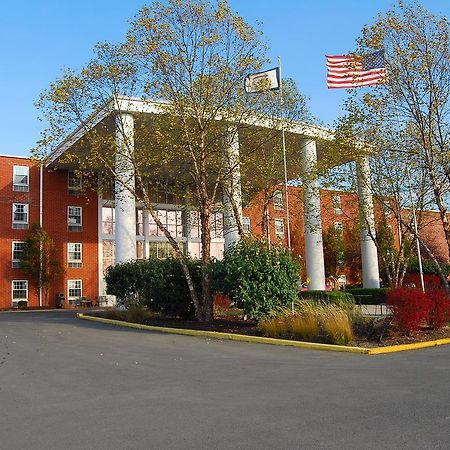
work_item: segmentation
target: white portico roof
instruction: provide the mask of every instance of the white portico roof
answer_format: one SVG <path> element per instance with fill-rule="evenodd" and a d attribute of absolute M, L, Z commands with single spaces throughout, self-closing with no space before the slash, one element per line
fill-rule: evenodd
<path fill-rule="evenodd" d="M 135 97 L 118 96 L 116 100 L 112 99 L 101 108 L 94 112 L 87 120 L 71 133 L 60 143 L 56 146 L 47 159 L 46 166 L 52 165 L 55 161 L 75 144 L 90 130 L 94 128 L 107 117 L 115 113 L 162 114 L 168 112 L 162 106 L 166 103 L 162 101 L 153 101 Z M 289 129 L 289 133 L 312 139 L 319 139 L 327 141 L 331 141 L 334 136 L 333 130 L 320 126 L 303 122 L 295 122 Z M 260 118 L 256 118 L 247 124 L 267 128 L 273 126 L 273 122 L 268 119 Z"/>

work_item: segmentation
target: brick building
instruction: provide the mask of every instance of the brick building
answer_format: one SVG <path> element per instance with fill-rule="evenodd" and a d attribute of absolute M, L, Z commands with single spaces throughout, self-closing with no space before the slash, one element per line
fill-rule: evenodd
<path fill-rule="evenodd" d="M 64 273 L 54 281 L 49 294 L 49 306 L 55 305 L 56 296 L 61 293 L 65 296 L 65 306 L 73 305 L 81 296 L 94 300 L 104 294 L 103 274 L 106 268 L 115 262 L 115 206 L 112 194 L 100 196 L 96 193 L 82 190 L 82 183 L 73 172 L 63 169 L 41 168 L 28 158 L 15 156 L 0 156 L 0 213 L 3 218 L 0 224 L 0 257 L 2 262 L 0 268 L 0 309 L 9 308 L 21 300 L 27 301 L 30 307 L 42 306 L 43 300 L 29 276 L 20 269 L 20 257 L 24 242 L 34 224 L 41 224 L 55 242 L 57 251 L 57 257 L 64 267 Z M 284 187 L 280 187 L 272 191 L 264 209 L 263 195 L 257 196 L 248 206 L 243 208 L 243 229 L 257 236 L 265 235 L 272 242 L 288 245 L 286 214 L 286 203 Z M 188 211 L 167 193 L 160 192 L 155 200 L 160 217 L 185 250 L 195 257 L 199 256 L 201 250 L 198 213 L 192 210 Z M 324 233 L 331 227 L 341 230 L 347 238 L 359 241 L 358 213 L 358 196 L 356 192 L 322 190 L 320 194 L 321 220 Z M 171 247 L 143 208 L 136 203 L 135 213 L 136 227 L 135 240 L 137 257 L 142 258 L 150 256 L 164 257 L 171 253 Z M 305 232 L 303 192 L 301 187 L 289 186 L 290 223 L 290 238 L 293 252 L 303 258 L 305 254 Z M 446 259 L 446 243 L 437 212 L 422 212 L 424 227 L 422 233 L 426 240 L 437 249 L 441 258 Z M 224 252 L 223 213 L 217 210 L 213 215 L 212 232 L 212 255 L 220 259 Z M 345 274 L 350 282 L 360 281 L 361 271 L 357 269 Z M 264 234 L 263 220 L 267 221 L 269 236 Z M 344 232 L 355 229 L 356 235 L 349 235 Z M 381 213 L 380 209 L 375 207 L 375 218 Z M 303 280 L 308 275 L 303 267 Z M 396 223 L 391 222 L 395 232 Z"/>

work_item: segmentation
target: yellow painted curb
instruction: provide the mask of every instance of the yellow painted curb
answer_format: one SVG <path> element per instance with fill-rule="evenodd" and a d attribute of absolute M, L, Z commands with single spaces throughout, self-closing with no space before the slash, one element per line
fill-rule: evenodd
<path fill-rule="evenodd" d="M 124 327 L 143 330 L 155 331 L 163 333 L 207 337 L 222 340 L 227 340 L 274 345 L 295 347 L 308 349 L 374 355 L 421 349 L 443 345 L 450 344 L 450 338 L 442 339 L 411 344 L 406 344 L 391 346 L 371 348 L 343 346 L 339 345 L 326 344 L 305 342 L 256 336 L 200 330 L 185 329 L 145 325 L 85 315 L 82 313 L 77 313 L 77 318 L 81 319 Z"/>
<path fill-rule="evenodd" d="M 443 345 L 450 344 L 450 338 L 441 339 L 410 344 L 404 344 L 392 346 L 380 347 L 367 349 L 367 353 L 370 355 L 379 354 L 400 352 L 403 351 L 415 350 L 425 348 L 433 347 Z"/>
<path fill-rule="evenodd" d="M 354 347 L 326 344 L 287 340 L 246 335 L 200 330 L 185 329 L 145 325 L 116 320 L 102 318 L 100 317 L 87 316 L 82 313 L 78 313 L 76 318 L 108 324 L 137 329 L 161 332 L 164 333 L 185 335 L 207 337 L 222 340 L 229 340 L 265 344 L 303 348 L 307 349 L 366 354 L 368 353 L 368 349 L 359 347 Z"/>

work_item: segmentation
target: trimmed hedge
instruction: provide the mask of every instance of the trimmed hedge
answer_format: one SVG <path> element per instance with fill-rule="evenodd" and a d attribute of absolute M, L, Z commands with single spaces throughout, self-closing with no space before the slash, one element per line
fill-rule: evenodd
<path fill-rule="evenodd" d="M 300 292 L 300 298 L 305 299 L 324 302 L 324 303 L 333 304 L 340 306 L 346 307 L 350 306 L 355 305 L 355 300 L 354 296 L 347 292 L 341 291 L 331 291 L 313 290 L 311 291 L 304 291 Z"/>
<path fill-rule="evenodd" d="M 371 288 L 373 289 L 365 288 L 354 288 L 350 289 L 347 289 L 346 292 L 353 295 L 355 298 L 356 303 L 362 304 L 375 305 L 381 304 L 387 302 L 387 295 L 390 289 L 386 288 Z"/>

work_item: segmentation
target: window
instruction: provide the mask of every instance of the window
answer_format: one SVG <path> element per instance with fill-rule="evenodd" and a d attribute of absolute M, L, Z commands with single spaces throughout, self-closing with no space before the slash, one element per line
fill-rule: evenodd
<path fill-rule="evenodd" d="M 157 214 L 159 219 L 168 231 L 170 232 L 173 237 L 178 238 L 183 237 L 182 210 L 176 210 L 158 209 Z M 149 215 L 149 236 L 164 236 L 164 234 L 158 227 L 155 221 L 151 215 Z"/>
<path fill-rule="evenodd" d="M 340 234 L 342 235 L 343 233 L 343 224 L 340 222 L 335 222 L 334 225 L 335 230 Z"/>
<path fill-rule="evenodd" d="M 115 208 L 111 206 L 103 206 L 102 209 L 102 233 L 108 235 L 114 235 L 115 231 Z"/>
<path fill-rule="evenodd" d="M 211 215 L 210 221 L 211 229 L 211 238 L 223 238 L 223 214 L 220 212 L 213 212 Z"/>
<path fill-rule="evenodd" d="M 176 256 L 174 250 L 170 243 L 166 242 L 149 242 L 149 258 L 165 259 L 172 256 Z M 179 243 L 180 248 L 184 253 L 184 244 Z"/>
<path fill-rule="evenodd" d="M 277 237 L 281 237 L 284 236 L 284 219 L 276 219 L 274 220 L 275 228 L 275 232 Z"/>
<path fill-rule="evenodd" d="M 82 266 L 82 244 L 80 243 L 68 243 L 68 267 L 71 268 L 81 268 Z"/>
<path fill-rule="evenodd" d="M 251 232 L 250 225 L 250 217 L 242 217 L 242 222 L 243 230 L 245 233 L 249 233 Z"/>
<path fill-rule="evenodd" d="M 82 188 L 82 176 L 73 171 L 69 171 L 68 174 L 68 193 L 72 195 L 77 195 L 81 194 Z"/>
<path fill-rule="evenodd" d="M 28 281 L 26 280 L 13 280 L 12 283 L 12 302 L 13 306 L 15 306 L 14 304 L 20 301 L 27 301 L 28 303 Z"/>
<path fill-rule="evenodd" d="M 190 211 L 189 214 L 189 221 L 190 237 L 193 238 L 200 238 L 201 234 L 200 229 L 200 216 L 198 211 Z"/>
<path fill-rule="evenodd" d="M 75 304 L 78 299 L 82 296 L 82 280 L 68 280 L 68 298 L 69 304 Z"/>
<path fill-rule="evenodd" d="M 339 215 L 343 213 L 342 208 L 342 201 L 340 196 L 333 196 L 332 202 L 333 202 L 334 213 L 335 215 Z"/>
<path fill-rule="evenodd" d="M 68 230 L 71 231 L 82 231 L 82 208 L 77 206 L 69 206 L 68 209 Z"/>
<path fill-rule="evenodd" d="M 25 204 L 13 203 L 13 218 L 12 228 L 17 229 L 28 229 L 28 204 Z"/>
<path fill-rule="evenodd" d="M 283 208 L 283 195 L 282 191 L 278 190 L 274 192 L 273 197 L 274 209 L 277 210 L 282 210 Z"/>
<path fill-rule="evenodd" d="M 139 236 L 144 236 L 144 230 L 143 215 L 143 211 L 141 208 L 137 208 L 139 209 L 136 209 L 136 235 Z"/>
<path fill-rule="evenodd" d="M 29 167 L 25 166 L 13 166 L 13 191 L 29 192 Z"/>
<path fill-rule="evenodd" d="M 20 264 L 24 249 L 25 245 L 25 242 L 21 241 L 13 241 L 12 244 L 12 267 L 15 268 L 20 268 Z"/>

